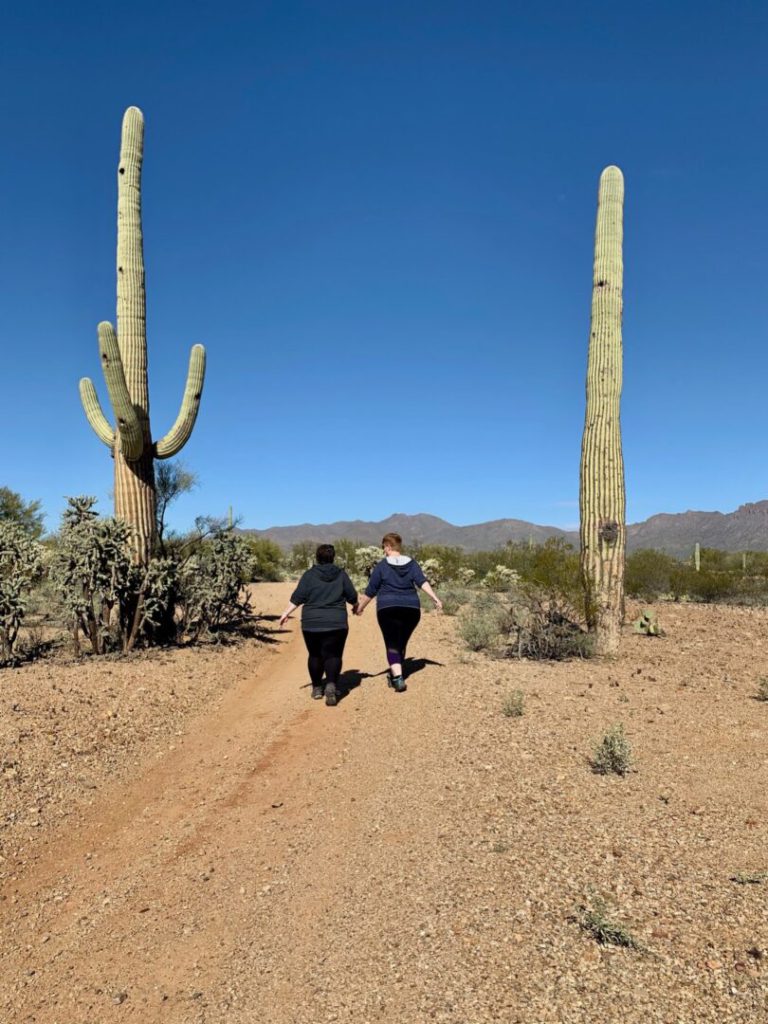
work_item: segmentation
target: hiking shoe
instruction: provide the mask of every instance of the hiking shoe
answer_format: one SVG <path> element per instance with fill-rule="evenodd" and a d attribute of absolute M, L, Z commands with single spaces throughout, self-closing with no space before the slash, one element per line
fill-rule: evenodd
<path fill-rule="evenodd" d="M 317 685 L 313 685 L 312 688 L 311 696 L 313 700 L 318 700 L 323 698 L 324 692 L 324 688 L 322 684 Z"/>
<path fill-rule="evenodd" d="M 337 696 L 335 684 L 326 684 L 325 691 L 325 702 L 327 706 L 335 706 L 337 703 Z"/>
<path fill-rule="evenodd" d="M 397 692 L 406 692 L 407 686 L 402 675 L 398 676 L 391 676 L 390 681 L 390 686 Z"/>

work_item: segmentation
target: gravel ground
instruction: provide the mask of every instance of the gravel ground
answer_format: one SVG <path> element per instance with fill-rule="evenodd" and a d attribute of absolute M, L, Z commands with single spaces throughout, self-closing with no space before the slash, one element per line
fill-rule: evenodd
<path fill-rule="evenodd" d="M 309 700 L 301 639 L 296 627 L 263 644 L 67 666 L 44 662 L 0 676 L 0 755 L 3 759 L 0 1020 L 54 1024 L 123 1020 L 247 1024 L 318 1024 L 322 1022 L 573 1024 L 600 1022 L 692 1024 L 768 1021 L 768 863 L 766 824 L 768 705 L 753 699 L 768 651 L 768 615 L 756 610 L 664 605 L 657 608 L 666 639 L 626 636 L 616 662 L 549 664 L 494 660 L 462 651 L 453 618 L 425 615 L 414 639 L 408 692 L 399 696 L 386 688 L 375 617 L 354 620 L 345 662 L 350 692 L 335 709 Z M 623 778 L 594 775 L 587 762 L 595 740 L 621 721 L 634 749 L 636 770 Z M 640 948 L 601 946 L 579 925 L 579 908 L 600 899 Z M 257 586 L 257 608 L 279 613 L 290 586 Z M 502 704 L 516 688 L 524 692 L 524 715 L 506 718 Z"/>

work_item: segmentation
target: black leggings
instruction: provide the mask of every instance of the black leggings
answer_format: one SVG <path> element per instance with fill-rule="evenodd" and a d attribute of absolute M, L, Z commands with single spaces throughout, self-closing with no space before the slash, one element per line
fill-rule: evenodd
<path fill-rule="evenodd" d="M 382 632 L 387 652 L 387 657 L 389 664 L 400 664 L 404 661 L 408 642 L 420 620 L 421 612 L 419 608 L 407 607 L 390 607 L 377 610 L 377 619 Z"/>
<path fill-rule="evenodd" d="M 303 635 L 309 655 L 308 660 L 308 669 L 313 686 L 320 686 L 325 671 L 326 682 L 336 685 L 341 669 L 343 652 L 348 634 L 348 628 L 314 632 L 303 631 Z"/>

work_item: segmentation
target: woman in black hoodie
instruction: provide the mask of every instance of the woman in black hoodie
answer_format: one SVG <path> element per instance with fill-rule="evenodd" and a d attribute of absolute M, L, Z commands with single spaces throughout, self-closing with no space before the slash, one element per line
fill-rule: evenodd
<path fill-rule="evenodd" d="M 308 667 L 312 685 L 312 699 L 320 699 L 325 695 L 325 703 L 331 707 L 337 703 L 337 684 L 341 669 L 343 652 L 348 633 L 347 602 L 357 609 L 358 595 L 346 571 L 334 565 L 335 550 L 332 544 L 322 544 L 316 550 L 316 564 L 303 574 L 280 620 L 281 628 L 297 606 L 302 606 L 302 630 L 308 653 Z M 326 682 L 323 688 L 323 674 Z"/>

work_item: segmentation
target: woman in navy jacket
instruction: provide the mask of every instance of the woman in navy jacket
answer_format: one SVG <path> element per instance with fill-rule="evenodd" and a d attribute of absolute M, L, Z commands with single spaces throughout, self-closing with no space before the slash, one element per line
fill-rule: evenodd
<path fill-rule="evenodd" d="M 374 568 L 364 595 L 359 597 L 355 614 L 362 614 L 363 610 L 373 598 L 377 597 L 377 618 L 384 639 L 389 670 L 389 684 L 398 692 L 402 692 L 407 688 L 403 677 L 403 666 L 408 642 L 419 622 L 421 613 L 418 588 L 423 589 L 434 602 L 438 611 L 442 611 L 442 603 L 433 590 L 417 562 L 401 553 L 402 539 L 397 533 L 387 533 L 381 542 L 385 558 Z"/>

